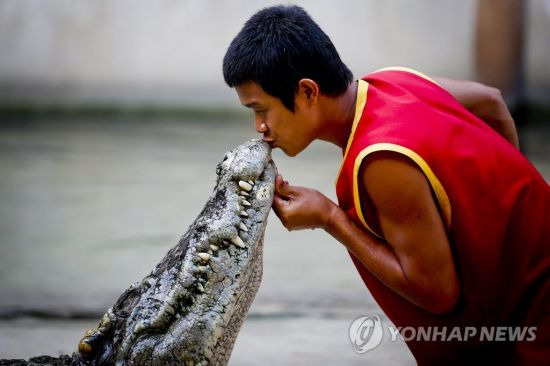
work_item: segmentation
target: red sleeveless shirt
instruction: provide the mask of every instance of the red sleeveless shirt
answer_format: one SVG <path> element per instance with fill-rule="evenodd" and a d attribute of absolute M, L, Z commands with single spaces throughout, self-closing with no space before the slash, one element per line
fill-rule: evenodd
<path fill-rule="evenodd" d="M 397 327 L 453 327 L 476 327 L 479 333 L 481 327 L 506 326 L 538 326 L 535 342 L 482 342 L 474 337 L 469 341 L 437 341 L 410 340 L 407 344 L 419 364 L 460 364 L 467 361 L 513 362 L 550 362 L 550 188 L 544 179 L 520 152 L 483 122 L 463 108 L 449 93 L 428 77 L 413 70 L 402 68 L 390 68 L 370 74 L 359 81 L 355 118 L 336 184 L 339 205 L 360 225 L 382 240 L 384 235 L 371 230 L 361 208 L 358 174 L 362 161 L 367 155 L 380 151 L 391 151 L 408 156 L 426 175 L 446 227 L 461 286 L 460 300 L 454 310 L 447 315 L 433 315 L 407 301 L 373 276 L 356 257 L 350 254 L 363 280 L 382 309 Z"/>

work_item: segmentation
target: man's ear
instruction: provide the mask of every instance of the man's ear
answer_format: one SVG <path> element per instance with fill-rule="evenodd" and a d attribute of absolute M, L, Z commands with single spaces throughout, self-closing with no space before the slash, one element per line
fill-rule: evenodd
<path fill-rule="evenodd" d="M 319 96 L 320 90 L 318 84 L 314 81 L 310 79 L 304 79 L 299 80 L 298 85 L 298 97 L 304 97 L 307 104 L 312 105 L 316 104 Z"/>

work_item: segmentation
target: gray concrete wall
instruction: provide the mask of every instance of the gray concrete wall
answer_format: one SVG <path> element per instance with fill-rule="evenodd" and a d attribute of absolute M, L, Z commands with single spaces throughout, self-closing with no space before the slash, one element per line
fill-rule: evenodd
<path fill-rule="evenodd" d="M 3 0 L 0 4 L 0 102 L 89 103 L 141 103 L 203 105 L 237 105 L 237 100 L 232 91 L 224 85 L 221 71 L 221 62 L 228 44 L 249 17 L 258 9 L 280 2 L 249 0 L 168 0 L 146 1 L 124 0 L 113 1 L 103 0 Z M 305 8 L 333 40 L 343 59 L 357 76 L 387 65 L 405 65 L 417 68 L 427 73 L 463 78 L 473 78 L 473 49 L 476 0 L 389 0 L 381 1 L 369 0 L 327 1 L 297 0 L 297 4 Z M 529 93 L 549 100 L 550 80 L 548 61 L 550 54 L 550 0 L 529 0 L 528 7 L 526 63 Z"/>

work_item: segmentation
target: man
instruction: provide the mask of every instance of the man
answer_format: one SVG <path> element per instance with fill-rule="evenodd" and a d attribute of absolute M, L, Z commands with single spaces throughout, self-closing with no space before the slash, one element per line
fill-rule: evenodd
<path fill-rule="evenodd" d="M 477 335 L 468 339 L 438 335 L 432 342 L 414 340 L 406 342 L 419 364 L 460 364 L 485 361 L 497 364 L 541 364 L 549 360 L 550 189 L 542 177 L 520 153 L 514 123 L 497 90 L 475 83 L 430 78 L 411 69 L 395 68 L 378 71 L 355 82 L 329 39 L 302 8 L 279 6 L 261 10 L 248 21 L 230 45 L 223 62 L 224 77 L 229 87 L 235 87 L 241 103 L 254 111 L 256 130 L 274 147 L 280 147 L 288 156 L 295 156 L 317 138 L 342 147 L 344 157 L 337 180 L 338 206 L 316 190 L 291 185 L 278 176 L 273 209 L 287 229 L 323 228 L 347 248 L 363 280 L 383 310 L 397 326 L 430 327 L 441 332 L 444 328 L 475 329 Z M 483 329 L 491 330 L 498 326 L 521 327 L 520 331 L 536 330 L 536 339 L 526 342 L 509 337 L 502 343 L 478 337 Z"/>

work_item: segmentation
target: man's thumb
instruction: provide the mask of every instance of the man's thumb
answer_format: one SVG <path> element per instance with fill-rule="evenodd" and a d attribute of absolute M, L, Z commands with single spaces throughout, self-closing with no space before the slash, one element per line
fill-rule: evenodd
<path fill-rule="evenodd" d="M 277 175 L 276 179 L 275 180 L 275 186 L 276 192 L 280 195 L 284 197 L 286 197 L 291 194 L 291 189 L 289 184 L 287 183 L 289 182 L 284 181 L 281 175 Z"/>

